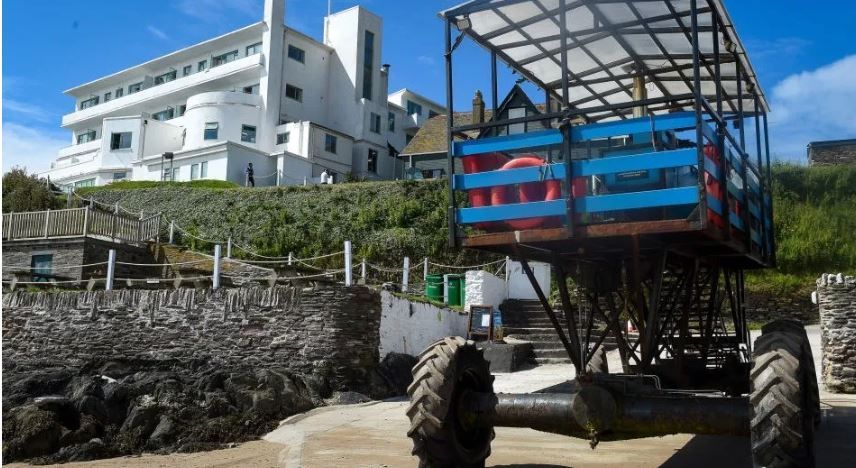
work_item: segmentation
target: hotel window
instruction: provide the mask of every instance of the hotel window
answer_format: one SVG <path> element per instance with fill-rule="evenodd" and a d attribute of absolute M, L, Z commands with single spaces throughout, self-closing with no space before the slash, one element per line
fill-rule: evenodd
<path fill-rule="evenodd" d="M 242 125 L 241 130 L 241 141 L 245 142 L 256 143 L 256 127 L 248 125 Z"/>
<path fill-rule="evenodd" d="M 181 105 L 179 106 L 178 115 L 179 117 L 184 115 L 186 111 L 186 105 Z"/>
<path fill-rule="evenodd" d="M 416 114 L 421 116 L 422 114 L 422 107 L 421 105 L 408 100 L 407 103 L 407 111 L 408 115 L 411 115 Z"/>
<path fill-rule="evenodd" d="M 143 84 L 144 83 L 140 82 L 128 86 L 128 94 L 133 94 L 142 90 L 142 86 Z"/>
<path fill-rule="evenodd" d="M 95 140 L 96 138 L 96 131 L 94 130 L 90 130 L 83 133 L 77 135 L 77 143 L 80 144 Z"/>
<path fill-rule="evenodd" d="M 370 149 L 368 150 L 367 165 L 367 169 L 369 172 L 376 173 L 377 171 L 377 164 L 378 154 L 377 150 Z"/>
<path fill-rule="evenodd" d="M 95 178 L 89 178 L 91 179 L 87 179 L 75 182 L 74 185 L 75 188 L 92 187 L 95 185 Z"/>
<path fill-rule="evenodd" d="M 206 122 L 204 130 L 204 140 L 218 140 L 219 125 L 217 122 Z"/>
<path fill-rule="evenodd" d="M 107 102 L 111 100 L 112 96 L 112 92 L 106 92 L 104 95 L 104 102 Z"/>
<path fill-rule="evenodd" d="M 212 68 L 228 63 L 237 59 L 238 57 L 238 51 L 234 50 L 214 57 L 212 59 Z"/>
<path fill-rule="evenodd" d="M 96 96 L 89 99 L 85 100 L 81 102 L 79 108 L 80 110 L 92 107 L 98 104 L 99 102 L 99 98 L 100 97 Z"/>
<path fill-rule="evenodd" d="M 203 178 L 207 178 L 208 174 L 207 168 L 208 166 L 207 160 L 206 162 L 202 162 L 201 165 L 200 178 L 205 179 Z"/>
<path fill-rule="evenodd" d="M 184 66 L 182 72 L 182 76 L 189 76 L 192 72 L 192 65 L 186 65 L 188 66 Z"/>
<path fill-rule="evenodd" d="M 32 281 L 37 282 L 44 282 L 49 281 L 52 274 L 52 270 L 53 254 L 41 254 L 31 256 L 31 271 Z"/>
<path fill-rule="evenodd" d="M 277 145 L 281 144 L 285 144 L 289 142 L 290 136 L 290 132 L 284 132 L 286 133 L 281 133 L 277 134 L 276 139 L 276 143 Z"/>
<path fill-rule="evenodd" d="M 374 113 L 370 113 L 370 131 L 376 133 L 380 133 L 381 123 L 381 115 Z"/>
<path fill-rule="evenodd" d="M 113 180 L 123 180 L 127 178 L 127 173 L 125 172 L 114 172 L 113 175 Z"/>
<path fill-rule="evenodd" d="M 303 98 L 303 90 L 295 86 L 286 83 L 286 89 L 285 93 L 287 97 L 296 101 L 302 102 Z"/>
<path fill-rule="evenodd" d="M 201 60 L 203 61 L 199 61 L 197 67 L 197 71 L 200 72 L 205 71 L 207 68 L 207 60 Z"/>
<path fill-rule="evenodd" d="M 156 113 L 152 115 L 152 118 L 159 121 L 164 121 L 172 119 L 174 116 L 174 108 L 170 107 L 165 110 Z"/>
<path fill-rule="evenodd" d="M 115 90 L 115 96 L 117 99 L 123 96 L 124 94 L 124 90 L 123 88 L 119 88 Z"/>
<path fill-rule="evenodd" d="M 305 52 L 303 49 L 296 47 L 292 45 L 288 45 L 288 57 L 301 63 L 305 63 Z"/>
<path fill-rule="evenodd" d="M 337 151 L 337 138 L 334 136 L 329 134 L 325 134 L 325 151 L 335 154 Z"/>
<path fill-rule="evenodd" d="M 362 97 L 368 100 L 372 100 L 372 78 L 374 70 L 373 62 L 374 50 L 374 34 L 367 30 L 365 33 L 363 73 L 363 84 Z"/>
<path fill-rule="evenodd" d="M 177 76 L 177 70 L 173 70 L 158 76 L 154 77 L 154 85 L 158 85 L 169 82 L 175 80 Z"/>
<path fill-rule="evenodd" d="M 248 56 L 256 54 L 261 52 L 262 44 L 263 43 L 259 42 L 257 43 L 256 43 L 246 47 L 246 56 Z"/>
<path fill-rule="evenodd" d="M 253 84 L 255 85 L 247 86 L 243 87 L 243 92 L 247 94 L 253 94 L 258 95 L 259 93 L 259 84 Z"/>
<path fill-rule="evenodd" d="M 191 167 L 191 177 L 190 175 L 191 180 L 195 180 L 199 179 L 199 176 L 200 166 L 197 162 L 197 164 L 192 164 Z"/>
<path fill-rule="evenodd" d="M 388 115 L 388 131 L 390 132 L 394 132 L 395 130 L 395 115 L 393 112 L 389 112 Z"/>
<path fill-rule="evenodd" d="M 111 134 L 111 150 L 124 149 L 130 149 L 131 146 L 132 134 L 131 132 L 115 132 Z"/>

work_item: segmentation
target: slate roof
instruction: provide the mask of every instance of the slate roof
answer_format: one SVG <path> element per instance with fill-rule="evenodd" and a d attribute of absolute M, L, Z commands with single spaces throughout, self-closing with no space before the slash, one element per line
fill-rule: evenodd
<path fill-rule="evenodd" d="M 408 144 L 401 153 L 402 156 L 407 155 L 423 154 L 446 153 L 448 149 L 446 131 L 447 119 L 447 115 L 439 115 L 427 120 Z M 472 124 L 472 112 L 455 112 L 453 122 L 456 126 Z M 492 114 L 492 110 L 485 110 L 485 121 L 490 120 Z M 478 131 L 468 132 L 469 137 L 475 138 L 478 134 Z M 462 140 L 461 136 L 456 136 L 455 141 Z"/>

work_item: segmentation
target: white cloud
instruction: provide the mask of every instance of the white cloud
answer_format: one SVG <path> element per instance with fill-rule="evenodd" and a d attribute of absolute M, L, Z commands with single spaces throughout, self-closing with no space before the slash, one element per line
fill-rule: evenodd
<path fill-rule="evenodd" d="M 776 85 L 770 97 L 772 111 L 770 115 L 771 139 L 774 155 L 781 159 L 792 160 L 804 160 L 806 145 L 811 141 L 852 138 L 856 137 L 856 113 L 854 109 L 856 98 L 856 55 L 850 55 L 840 60 L 813 70 L 803 72 L 789 76 Z"/>
<path fill-rule="evenodd" d="M 2 105 L 4 114 L 27 118 L 41 122 L 49 122 L 54 116 L 53 114 L 37 105 L 24 102 L 13 99 L 7 97 L 3 99 Z"/>
<path fill-rule="evenodd" d="M 209 23 L 216 22 L 228 16 L 236 14 L 246 16 L 261 17 L 261 0 L 180 0 L 177 5 L 178 10 L 187 15 Z"/>
<path fill-rule="evenodd" d="M 37 172 L 49 169 L 50 163 L 56 156 L 59 149 L 68 146 L 70 142 L 69 138 L 64 138 L 62 133 L 45 130 L 9 122 L 4 122 L 2 134 L 2 166 L 4 173 L 16 166 L 24 167 L 31 172 Z"/>
<path fill-rule="evenodd" d="M 169 39 L 169 36 L 163 31 L 151 25 L 147 25 L 147 30 L 154 36 L 160 39 L 167 40 Z"/>
<path fill-rule="evenodd" d="M 435 58 L 425 55 L 421 55 L 417 57 L 417 61 L 422 64 L 430 66 L 435 66 L 436 62 Z"/>

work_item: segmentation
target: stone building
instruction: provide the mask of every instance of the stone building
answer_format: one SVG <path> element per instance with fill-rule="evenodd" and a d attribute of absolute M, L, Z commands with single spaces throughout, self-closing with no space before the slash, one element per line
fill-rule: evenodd
<path fill-rule="evenodd" d="M 856 139 L 847 139 L 843 140 L 836 140 L 812 142 L 807 145 L 807 156 L 809 165 L 833 165 L 856 164 Z"/>
<path fill-rule="evenodd" d="M 824 274 L 817 282 L 817 298 L 820 311 L 822 339 L 822 374 L 823 382 L 829 391 L 839 393 L 856 393 L 856 277 L 846 276 L 839 274 Z"/>

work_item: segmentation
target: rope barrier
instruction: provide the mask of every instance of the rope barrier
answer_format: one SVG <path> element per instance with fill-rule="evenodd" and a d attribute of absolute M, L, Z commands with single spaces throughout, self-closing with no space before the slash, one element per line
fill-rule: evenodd
<path fill-rule="evenodd" d="M 120 265 L 136 266 L 147 267 L 158 267 L 179 266 L 184 265 L 205 263 L 209 262 L 213 262 L 213 259 L 206 259 L 204 260 L 188 261 L 184 262 L 170 263 L 155 264 L 139 263 L 124 262 L 116 261 L 115 264 Z"/>
<path fill-rule="evenodd" d="M 310 275 L 301 276 L 285 277 L 275 277 L 277 281 L 278 280 L 285 280 L 308 279 L 319 277 L 329 276 L 339 274 L 345 272 L 345 269 L 340 269 L 338 270 L 331 270 L 321 273 Z M 273 279 L 274 277 L 275 276 L 254 277 L 249 277 L 238 275 L 234 275 L 222 274 L 221 277 L 236 278 L 241 278 L 247 280 L 266 280 Z"/>
<path fill-rule="evenodd" d="M 74 269 L 85 268 L 93 266 L 105 265 L 109 262 L 100 262 L 88 264 L 81 265 L 67 266 L 51 266 L 50 269 L 55 270 L 69 270 Z M 13 269 L 17 268 L 29 270 L 46 270 L 49 268 L 41 267 L 34 267 L 27 265 L 4 265 L 3 267 L 7 269 L 11 268 Z"/>
<path fill-rule="evenodd" d="M 106 278 L 92 278 L 88 279 L 71 280 L 53 281 L 22 281 L 6 280 L 2 280 L 2 283 L 19 285 L 24 284 L 38 284 L 42 285 L 61 284 L 82 283 L 92 281 L 106 281 Z"/>
<path fill-rule="evenodd" d="M 176 223 L 173 222 L 175 229 L 189 236 L 199 240 L 205 242 L 216 244 L 224 244 L 227 242 L 217 240 L 209 239 L 204 238 L 193 234 L 189 232 Z"/>
<path fill-rule="evenodd" d="M 499 260 L 479 265 L 467 266 L 462 266 L 446 265 L 429 262 L 428 261 L 429 265 L 435 266 L 440 268 L 459 269 L 475 269 L 482 268 L 488 266 L 505 262 L 505 259 Z"/>

